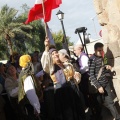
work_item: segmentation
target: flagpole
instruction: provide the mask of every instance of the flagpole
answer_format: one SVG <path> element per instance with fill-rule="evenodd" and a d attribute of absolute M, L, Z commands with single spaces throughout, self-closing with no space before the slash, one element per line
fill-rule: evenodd
<path fill-rule="evenodd" d="M 43 14 L 44 20 L 45 18 L 45 9 L 44 4 L 44 0 L 42 0 L 42 2 Z M 47 23 L 44 21 L 45 30 L 46 36 L 47 38 L 48 36 L 47 27 Z"/>

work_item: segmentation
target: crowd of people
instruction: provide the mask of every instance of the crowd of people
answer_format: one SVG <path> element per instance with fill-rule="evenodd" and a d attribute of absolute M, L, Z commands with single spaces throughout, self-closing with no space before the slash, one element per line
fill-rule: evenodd
<path fill-rule="evenodd" d="M 0 120 L 86 120 L 86 113 L 91 110 L 91 115 L 90 120 L 102 120 L 101 111 L 103 105 L 109 109 L 115 120 L 120 120 L 120 115 L 115 107 L 111 92 L 111 88 L 108 77 L 106 77 L 106 72 L 111 71 L 112 67 L 104 62 L 104 49 L 103 51 L 104 45 L 101 43 L 96 43 L 94 46 L 95 53 L 93 55 L 89 56 L 85 53 L 82 45 L 75 45 L 73 51 L 69 52 L 64 49 L 57 50 L 55 46 L 51 46 L 48 38 L 46 38 L 44 43 L 45 47 L 45 51 L 41 54 L 37 51 L 36 51 L 29 55 L 20 55 L 17 53 L 11 57 L 7 64 L 0 63 Z"/>

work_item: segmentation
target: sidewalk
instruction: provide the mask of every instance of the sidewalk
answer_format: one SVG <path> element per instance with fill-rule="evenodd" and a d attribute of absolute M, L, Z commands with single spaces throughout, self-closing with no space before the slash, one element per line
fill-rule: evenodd
<path fill-rule="evenodd" d="M 109 110 L 103 106 L 102 113 L 102 119 L 100 120 L 114 120 L 114 119 L 111 114 Z M 86 111 L 87 120 L 90 120 L 91 111 L 88 109 L 88 111 Z M 117 105 L 119 112 L 120 114 L 120 107 L 118 106 Z M 97 120 L 97 119 L 96 118 L 96 120 Z"/>

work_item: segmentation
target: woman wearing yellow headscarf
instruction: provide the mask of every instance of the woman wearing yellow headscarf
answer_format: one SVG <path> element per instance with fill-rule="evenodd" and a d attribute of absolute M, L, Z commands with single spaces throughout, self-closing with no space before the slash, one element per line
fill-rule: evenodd
<path fill-rule="evenodd" d="M 34 114 L 38 115 L 36 116 L 39 117 L 40 111 L 40 105 L 39 100 L 37 94 L 37 85 L 35 80 L 34 73 L 33 65 L 31 61 L 31 57 L 28 55 L 24 55 L 22 56 L 21 56 L 19 60 L 19 64 L 22 68 L 22 70 L 19 77 L 20 80 L 19 85 L 19 89 L 18 100 L 19 104 L 20 104 L 24 107 L 26 107 L 28 115 L 27 116 L 28 119 L 31 120 L 29 119 L 33 119 L 35 118 Z M 33 111 L 35 112 L 32 112 Z"/>

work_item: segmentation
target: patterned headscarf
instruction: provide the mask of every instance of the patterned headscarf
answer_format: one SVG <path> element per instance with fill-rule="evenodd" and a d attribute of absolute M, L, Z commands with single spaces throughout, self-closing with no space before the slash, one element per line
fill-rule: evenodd
<path fill-rule="evenodd" d="M 58 51 L 54 48 L 51 48 L 49 51 L 49 52 L 51 55 L 53 51 Z"/>
<path fill-rule="evenodd" d="M 23 68 L 22 72 L 25 74 L 34 74 L 34 69 L 33 65 L 31 61 L 31 57 L 28 55 L 24 55 L 20 57 L 19 63 L 22 68 Z"/>
<path fill-rule="evenodd" d="M 28 63 L 31 62 L 31 56 L 29 55 L 22 55 L 19 60 L 19 65 L 23 68 L 27 67 Z"/>

